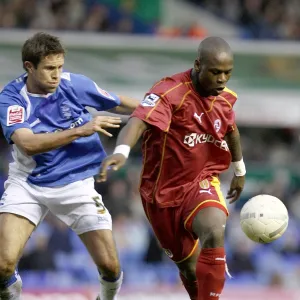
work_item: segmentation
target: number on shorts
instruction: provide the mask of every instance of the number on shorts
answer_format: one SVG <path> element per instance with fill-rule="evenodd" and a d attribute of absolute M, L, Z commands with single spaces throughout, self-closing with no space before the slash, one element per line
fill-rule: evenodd
<path fill-rule="evenodd" d="M 104 214 L 106 210 L 104 205 L 100 202 L 100 197 L 98 196 L 94 196 L 96 197 L 92 197 L 93 201 L 94 201 L 97 208 L 98 208 L 97 212 L 100 214 Z"/>

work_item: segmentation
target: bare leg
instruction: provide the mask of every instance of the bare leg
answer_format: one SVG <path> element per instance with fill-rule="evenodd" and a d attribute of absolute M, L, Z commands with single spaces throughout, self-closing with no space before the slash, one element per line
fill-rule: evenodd
<path fill-rule="evenodd" d="M 22 286 L 22 282 L 20 276 L 15 271 L 17 263 L 22 254 L 25 245 L 35 227 L 35 225 L 25 218 L 9 213 L 1 213 L 0 216 L 0 299 L 7 300 L 18 300 L 20 297 Z"/>
<path fill-rule="evenodd" d="M 215 207 L 207 207 L 197 213 L 193 221 L 193 232 L 195 232 L 201 241 L 202 248 L 197 262 L 196 273 L 198 284 L 198 300 L 218 300 L 224 287 L 226 263 L 224 245 L 224 238 L 225 226 L 227 217 L 224 211 Z"/>
<path fill-rule="evenodd" d="M 80 237 L 89 252 L 95 263 L 100 272 L 100 282 L 101 288 L 99 297 L 96 299 L 107 300 L 115 300 L 116 296 L 119 291 L 121 287 L 123 276 L 122 272 L 121 272 L 119 260 L 117 252 L 116 247 L 111 230 L 103 229 L 105 230 L 99 230 L 91 231 L 81 234 Z"/>
<path fill-rule="evenodd" d="M 198 294 L 198 286 L 196 274 L 196 268 L 197 262 L 200 252 L 200 248 L 198 247 L 194 252 L 191 257 L 182 262 L 177 264 L 178 269 L 179 267 L 180 273 L 180 277 L 184 286 L 187 291 L 189 295 L 191 300 L 197 300 Z"/>

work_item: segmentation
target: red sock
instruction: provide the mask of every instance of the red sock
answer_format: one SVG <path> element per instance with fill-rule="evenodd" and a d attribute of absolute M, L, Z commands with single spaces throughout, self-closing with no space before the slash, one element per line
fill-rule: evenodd
<path fill-rule="evenodd" d="M 190 281 L 186 278 L 180 273 L 180 277 L 184 286 L 187 291 L 189 295 L 191 300 L 197 300 L 198 292 L 198 285 L 197 281 Z"/>
<path fill-rule="evenodd" d="M 207 249 L 202 249 L 197 262 L 196 272 L 198 284 L 198 300 L 218 300 L 220 296 L 224 286 L 225 280 L 225 267 L 226 263 L 225 258 L 225 252 L 224 248 L 205 248 Z"/>

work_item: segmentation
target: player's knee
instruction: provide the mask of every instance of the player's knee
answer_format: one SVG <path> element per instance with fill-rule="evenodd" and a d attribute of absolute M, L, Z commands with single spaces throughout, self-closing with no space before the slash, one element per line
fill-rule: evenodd
<path fill-rule="evenodd" d="M 221 210 L 217 208 L 212 207 L 208 207 L 198 212 L 193 222 L 193 229 L 199 238 L 200 239 L 202 248 L 215 248 L 224 246 L 224 240 L 225 226 L 227 217 L 225 213 Z"/>
<path fill-rule="evenodd" d="M 214 248 L 223 247 L 224 245 L 224 231 L 225 230 L 221 229 L 212 228 L 206 232 L 203 236 L 202 241 L 202 247 L 205 248 Z"/>
<path fill-rule="evenodd" d="M 113 279 L 118 278 L 121 272 L 121 269 L 119 261 L 116 257 L 115 259 L 107 259 L 97 264 L 97 266 L 102 276 L 104 277 Z"/>
<path fill-rule="evenodd" d="M 16 263 L 15 261 L 11 259 L 7 259 L 3 258 L 0 257 L 0 279 L 3 279 L 8 278 L 14 274 Z"/>

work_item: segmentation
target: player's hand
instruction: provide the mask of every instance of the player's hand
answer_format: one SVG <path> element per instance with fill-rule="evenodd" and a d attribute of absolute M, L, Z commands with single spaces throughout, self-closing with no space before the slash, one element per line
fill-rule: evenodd
<path fill-rule="evenodd" d="M 119 117 L 105 116 L 95 116 L 91 121 L 80 127 L 81 135 L 84 136 L 89 136 L 96 132 L 99 132 L 112 138 L 112 134 L 102 128 L 119 128 L 120 126 L 121 120 Z"/>
<path fill-rule="evenodd" d="M 123 154 L 117 153 L 109 156 L 104 159 L 101 165 L 98 178 L 97 177 L 97 182 L 105 182 L 107 178 L 107 171 L 110 169 L 116 171 L 124 165 L 127 159 Z"/>
<path fill-rule="evenodd" d="M 238 200 L 243 190 L 245 182 L 245 176 L 238 176 L 234 175 L 233 179 L 232 179 L 229 191 L 228 191 L 226 199 L 230 199 L 230 204 L 233 203 Z"/>

